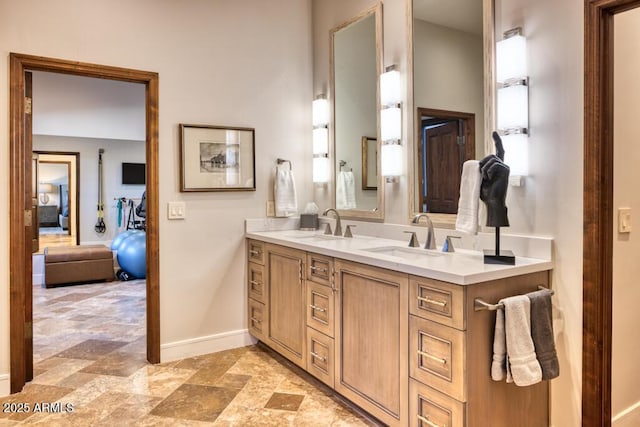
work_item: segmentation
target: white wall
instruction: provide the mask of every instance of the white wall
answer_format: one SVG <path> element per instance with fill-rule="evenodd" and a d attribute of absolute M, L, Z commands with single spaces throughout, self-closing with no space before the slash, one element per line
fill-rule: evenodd
<path fill-rule="evenodd" d="M 33 140 L 34 150 L 42 151 L 79 152 L 80 169 L 79 184 L 80 198 L 79 214 L 80 222 L 79 232 L 81 244 L 109 242 L 118 234 L 117 219 L 116 198 L 122 197 L 140 199 L 145 189 L 145 185 L 123 185 L 121 179 L 121 168 L 123 162 L 134 163 L 145 163 L 145 141 L 124 141 L 112 139 L 80 138 L 56 136 L 34 135 Z M 104 148 L 103 161 L 103 193 L 105 233 L 101 234 L 97 233 L 94 228 L 97 219 L 98 177 L 98 152 L 100 148 Z"/>
<path fill-rule="evenodd" d="M 614 219 L 613 270 L 613 311 L 612 358 L 612 413 L 614 426 L 625 426 L 640 425 L 640 390 L 637 385 L 640 377 L 636 364 L 640 358 L 640 342 L 638 338 L 638 326 L 640 326 L 640 312 L 637 308 L 637 304 L 640 299 L 640 287 L 637 282 L 640 275 L 640 265 L 637 261 L 640 253 L 640 230 L 635 222 L 636 229 L 628 234 L 618 234 L 618 217 L 616 212 Z M 640 211 L 640 193 L 637 186 L 639 181 L 638 166 L 640 159 L 640 147 L 636 123 L 640 113 L 640 82 L 638 78 L 640 68 L 640 8 L 614 16 L 614 199 L 613 203 L 614 209 L 621 207 L 632 208 L 636 219 Z"/>
<path fill-rule="evenodd" d="M 33 134 L 145 141 L 145 86 L 141 84 L 44 72 L 33 72 Z"/>
<path fill-rule="evenodd" d="M 109 1 L 62 0 L 53 2 L 0 0 L 0 54 L 5 60 L 0 63 L 0 81 L 9 82 L 7 53 L 16 52 L 159 72 L 160 278 L 161 342 L 164 348 L 171 343 L 246 329 L 246 307 L 244 237 L 244 218 L 264 216 L 266 201 L 273 198 L 272 176 L 277 156 L 293 161 L 300 206 L 311 200 L 311 152 L 312 61 L 310 0 L 193 0 L 186 3 L 169 0 Z M 243 126 L 256 128 L 256 192 L 179 193 L 178 123 Z M 9 290 L 9 221 L 7 216 L 0 224 L 0 290 L 0 377 L 9 370 Z M 9 205 L 8 90 L 0 92 L 0 150 L 4 152 L 4 173 L 0 174 L 0 200 Z M 187 217 L 184 221 L 168 221 L 165 216 L 167 201 L 185 201 Z"/>

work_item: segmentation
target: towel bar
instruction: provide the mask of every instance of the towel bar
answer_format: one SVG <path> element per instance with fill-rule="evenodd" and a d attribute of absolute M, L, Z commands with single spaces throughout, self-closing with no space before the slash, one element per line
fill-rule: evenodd
<path fill-rule="evenodd" d="M 280 158 L 277 159 L 277 164 L 280 165 L 284 163 L 289 163 L 290 170 L 292 170 L 292 162 L 289 160 L 284 159 Z"/>
<path fill-rule="evenodd" d="M 485 310 L 494 311 L 504 307 L 504 304 L 499 303 L 497 304 L 491 304 L 484 301 L 482 299 L 476 298 L 474 301 L 474 311 L 480 311 Z M 552 296 L 554 295 L 554 291 L 549 289 L 542 286 L 538 286 L 538 290 L 549 290 Z"/>

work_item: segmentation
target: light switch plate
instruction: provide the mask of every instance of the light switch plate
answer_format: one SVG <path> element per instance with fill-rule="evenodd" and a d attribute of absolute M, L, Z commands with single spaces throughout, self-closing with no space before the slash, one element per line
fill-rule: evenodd
<path fill-rule="evenodd" d="M 618 233 L 630 233 L 632 230 L 632 215 L 631 208 L 618 208 Z"/>
<path fill-rule="evenodd" d="M 186 215 L 186 207 L 185 202 L 168 202 L 168 209 L 167 213 L 168 215 L 168 219 L 171 220 L 185 219 Z"/>

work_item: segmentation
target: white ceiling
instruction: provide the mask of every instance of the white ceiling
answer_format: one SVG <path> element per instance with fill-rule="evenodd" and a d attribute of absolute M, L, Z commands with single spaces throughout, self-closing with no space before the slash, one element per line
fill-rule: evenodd
<path fill-rule="evenodd" d="M 482 17 L 482 8 L 483 0 L 413 0 L 413 9 L 414 19 L 418 19 L 435 24 L 465 32 L 481 35 L 483 30 Z"/>

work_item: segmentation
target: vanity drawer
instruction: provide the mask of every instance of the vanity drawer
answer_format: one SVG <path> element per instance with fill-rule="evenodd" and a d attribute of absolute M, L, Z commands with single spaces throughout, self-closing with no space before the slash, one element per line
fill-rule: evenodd
<path fill-rule="evenodd" d="M 332 286 L 333 280 L 333 259 L 330 257 L 309 253 L 311 254 L 307 254 L 307 280 L 327 286 Z"/>
<path fill-rule="evenodd" d="M 334 339 L 331 338 L 311 328 L 307 328 L 307 348 L 308 352 L 307 367 L 307 371 L 330 387 L 334 388 Z"/>
<path fill-rule="evenodd" d="M 250 298 L 248 300 L 248 328 L 251 335 L 260 340 L 265 341 L 267 336 L 268 314 L 264 304 L 260 303 Z"/>
<path fill-rule="evenodd" d="M 264 259 L 265 261 L 264 252 L 264 243 L 259 241 L 251 240 L 247 240 L 247 259 L 251 262 L 258 263 L 256 264 L 264 265 Z"/>
<path fill-rule="evenodd" d="M 266 303 L 266 287 L 264 269 L 265 266 L 250 262 L 248 265 L 248 273 L 247 271 L 248 279 L 248 293 L 249 297 L 264 304 Z"/>
<path fill-rule="evenodd" d="M 410 378 L 409 391 L 410 400 L 409 409 L 410 426 L 415 427 L 463 427 L 465 424 L 465 404 L 455 400 L 437 391 Z"/>
<path fill-rule="evenodd" d="M 307 281 L 307 298 L 306 321 L 306 325 L 315 329 L 330 337 L 334 337 L 334 294 L 332 289 L 322 285 L 319 285 L 313 282 Z"/>
<path fill-rule="evenodd" d="M 409 323 L 410 331 L 410 376 L 443 392 L 460 401 L 466 401 L 466 390 L 464 378 L 465 368 L 465 336 L 464 332 L 410 315 Z"/>
<path fill-rule="evenodd" d="M 412 276 L 410 278 L 410 313 L 417 316 L 443 324 L 461 330 L 465 330 L 464 299 L 464 287 L 457 286 L 429 279 Z"/>

